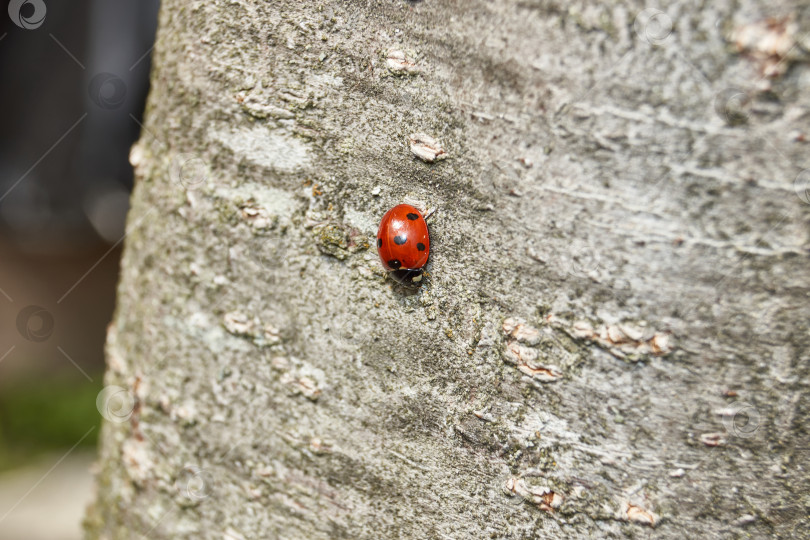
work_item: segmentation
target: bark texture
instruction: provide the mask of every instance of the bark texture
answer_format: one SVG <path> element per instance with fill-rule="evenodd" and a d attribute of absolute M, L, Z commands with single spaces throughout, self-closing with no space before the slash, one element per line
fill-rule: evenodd
<path fill-rule="evenodd" d="M 727 538 L 802 537 L 810 525 L 808 404 L 810 291 L 807 121 L 810 111 L 807 2 L 683 2 L 662 4 L 663 13 L 636 2 L 483 1 L 163 1 L 145 129 L 131 156 L 137 174 L 115 319 L 108 337 L 108 392 L 98 400 L 105 418 L 98 471 L 98 498 L 85 519 L 89 538 L 510 538 L 564 537 Z M 382 213 L 407 198 L 432 208 L 430 273 L 420 288 L 408 289 L 386 278 L 375 253 L 374 234 Z M 439 141 L 447 158 L 430 163 L 415 157 L 408 138 Z M 437 153 L 423 146 L 413 149 L 425 158 Z"/>

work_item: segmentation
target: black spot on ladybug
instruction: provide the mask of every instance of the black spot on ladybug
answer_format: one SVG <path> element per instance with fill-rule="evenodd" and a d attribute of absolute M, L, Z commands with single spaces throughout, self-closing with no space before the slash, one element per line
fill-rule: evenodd
<path fill-rule="evenodd" d="M 382 239 L 380 238 L 377 239 L 377 244 L 378 248 L 381 247 L 382 247 Z"/>
<path fill-rule="evenodd" d="M 417 243 L 417 249 L 420 251 L 425 251 L 426 247 L 423 243 Z"/>
<path fill-rule="evenodd" d="M 395 244 L 400 245 L 404 244 L 407 240 L 407 236 L 400 235 L 396 235 L 394 239 Z"/>
<path fill-rule="evenodd" d="M 394 259 L 388 261 L 387 264 L 389 267 L 395 269 L 395 270 L 400 268 L 402 263 L 398 260 Z"/>
<path fill-rule="evenodd" d="M 417 220 L 419 216 L 417 214 L 413 213 L 408 213 L 406 217 L 410 220 L 412 221 Z"/>

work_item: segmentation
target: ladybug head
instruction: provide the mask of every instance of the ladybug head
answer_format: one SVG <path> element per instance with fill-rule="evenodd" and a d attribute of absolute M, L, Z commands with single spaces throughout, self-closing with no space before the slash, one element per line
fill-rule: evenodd
<path fill-rule="evenodd" d="M 389 274 L 394 280 L 403 285 L 416 286 L 420 286 L 423 276 L 423 269 L 401 269 L 389 272 Z"/>

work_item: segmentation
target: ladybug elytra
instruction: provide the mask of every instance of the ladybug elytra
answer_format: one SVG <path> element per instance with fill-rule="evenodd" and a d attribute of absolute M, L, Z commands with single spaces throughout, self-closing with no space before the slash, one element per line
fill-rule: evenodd
<path fill-rule="evenodd" d="M 403 281 L 418 281 L 421 277 L 422 269 L 428 261 L 430 249 L 430 242 L 427 224 L 421 212 L 413 206 L 406 204 L 400 204 L 389 210 L 382 218 L 377 235 L 377 246 L 381 261 L 386 270 L 391 271 L 396 279 Z"/>

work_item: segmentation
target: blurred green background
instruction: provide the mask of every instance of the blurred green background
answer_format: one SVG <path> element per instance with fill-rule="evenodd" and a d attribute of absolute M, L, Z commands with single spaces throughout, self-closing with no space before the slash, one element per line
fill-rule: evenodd
<path fill-rule="evenodd" d="M 95 406 L 95 400 L 102 387 L 102 378 L 99 372 L 92 382 L 82 378 L 59 376 L 43 376 L 15 381 L 15 385 L 4 389 L 0 397 L 0 472 L 36 462 L 55 452 L 71 448 L 93 426 L 99 427 L 101 418 Z M 93 450 L 96 444 L 98 428 L 80 442 L 77 450 Z"/>

